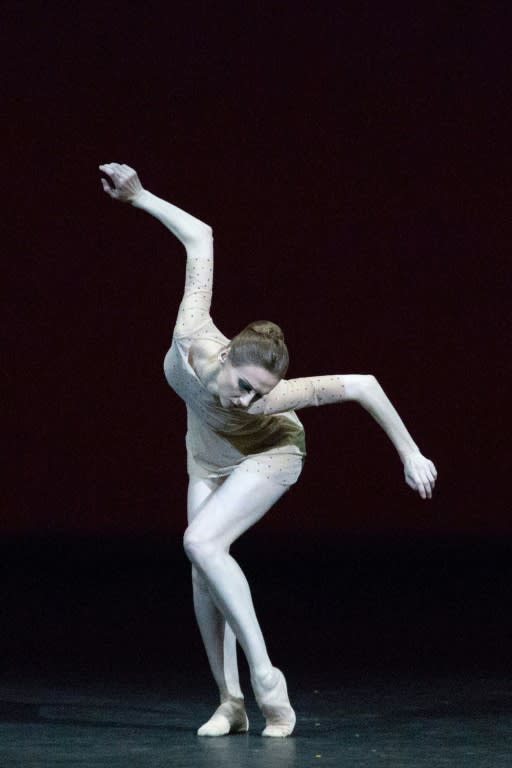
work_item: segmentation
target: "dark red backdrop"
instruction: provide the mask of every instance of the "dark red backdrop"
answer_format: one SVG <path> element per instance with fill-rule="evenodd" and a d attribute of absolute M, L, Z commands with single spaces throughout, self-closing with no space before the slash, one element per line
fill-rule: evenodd
<path fill-rule="evenodd" d="M 161 365 L 183 284 L 182 247 L 156 222 L 137 211 L 111 203 L 101 192 L 96 165 L 113 160 L 135 165 L 148 188 L 196 214 L 214 226 L 216 254 L 214 319 L 229 336 L 251 319 L 269 316 L 286 329 L 293 360 L 290 374 L 372 372 L 380 379 L 424 452 L 439 465 L 440 478 L 435 500 L 425 505 L 402 483 L 400 462 L 382 432 L 357 405 L 303 411 L 310 455 L 301 482 L 262 525 L 270 531 L 340 531 L 509 532 L 506 381 L 510 368 L 508 342 L 510 279 L 506 271 L 510 240 L 510 123 L 508 65 L 510 13 L 497 2 L 473 11 L 458 3 L 436 5 L 355 3 L 192 3 L 190 12 L 170 4 L 70 4 L 56 12 L 45 3 L 7 4 L 2 42 L 9 92 L 3 121 L 9 168 L 4 178 L 8 369 L 13 394 L 9 401 L 8 493 L 2 520 L 3 531 L 176 532 L 184 528 L 184 409 L 163 380 Z"/>

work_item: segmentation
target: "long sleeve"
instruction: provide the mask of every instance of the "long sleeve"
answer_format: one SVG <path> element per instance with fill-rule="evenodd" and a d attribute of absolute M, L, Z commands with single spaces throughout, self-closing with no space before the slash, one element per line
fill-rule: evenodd
<path fill-rule="evenodd" d="M 176 338 L 187 337 L 211 321 L 210 310 L 212 295 L 213 265 L 213 242 L 210 237 L 210 242 L 204 242 L 205 254 L 198 256 L 187 256 L 185 287 L 183 298 L 180 304 L 174 332 Z M 209 255 L 205 252 L 209 250 Z"/>
<path fill-rule="evenodd" d="M 186 337 L 210 321 L 210 310 L 212 295 L 213 271 L 213 239 L 211 227 L 182 210 L 147 191 L 143 190 L 133 201 L 133 205 L 153 215 L 183 243 L 186 249 L 187 256 L 184 294 L 179 309 L 174 334 L 178 337 Z"/>
<path fill-rule="evenodd" d="M 267 395 L 253 403 L 248 409 L 249 413 L 266 415 L 300 409 L 306 407 L 337 403 L 344 400 L 344 390 L 343 377 L 339 375 L 324 375 L 326 376 L 307 377 L 280 381 L 278 385 Z"/>

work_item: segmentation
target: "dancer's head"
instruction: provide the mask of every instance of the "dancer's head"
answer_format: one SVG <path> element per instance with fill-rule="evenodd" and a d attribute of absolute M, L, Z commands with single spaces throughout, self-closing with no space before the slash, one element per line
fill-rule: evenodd
<path fill-rule="evenodd" d="M 254 321 L 241 331 L 220 354 L 221 369 L 218 381 L 220 399 L 231 405 L 246 407 L 255 399 L 269 393 L 286 373 L 289 361 L 289 357 L 282 330 L 275 324 L 269 321 Z"/>
<path fill-rule="evenodd" d="M 249 364 L 259 366 L 280 379 L 286 374 L 289 362 L 288 351 L 284 339 L 284 335 L 280 327 L 270 321 L 256 321 L 251 323 L 233 338 L 229 346 L 229 358 L 232 365 L 236 367 Z"/>

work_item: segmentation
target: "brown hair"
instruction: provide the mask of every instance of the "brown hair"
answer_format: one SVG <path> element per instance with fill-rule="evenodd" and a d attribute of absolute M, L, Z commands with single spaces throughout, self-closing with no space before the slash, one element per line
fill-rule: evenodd
<path fill-rule="evenodd" d="M 284 335 L 280 327 L 271 321 L 253 321 L 231 340 L 229 347 L 229 357 L 231 364 L 235 366 L 250 364 L 260 366 L 281 379 L 286 373 L 289 362 L 289 354 L 284 339 Z"/>

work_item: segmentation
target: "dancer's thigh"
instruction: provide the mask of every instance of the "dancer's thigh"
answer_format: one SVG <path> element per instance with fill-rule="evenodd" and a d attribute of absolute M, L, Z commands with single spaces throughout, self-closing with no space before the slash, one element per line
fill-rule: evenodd
<path fill-rule="evenodd" d="M 200 511 L 211 494 L 217 490 L 224 481 L 224 478 L 218 480 L 214 479 L 209 479 L 191 476 L 189 480 L 187 499 L 187 517 L 189 525 Z"/>
<path fill-rule="evenodd" d="M 190 540 L 194 540 L 218 546 L 226 549 L 241 535 L 265 515 L 268 510 L 273 506 L 289 487 L 262 477 L 256 473 L 235 470 L 220 486 L 203 499 L 187 530 L 186 537 Z"/>

